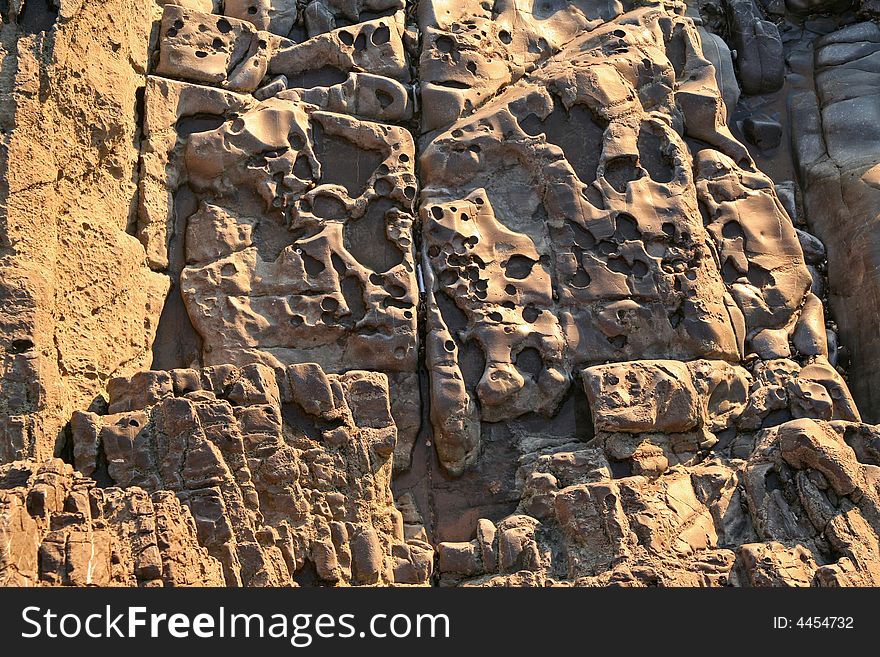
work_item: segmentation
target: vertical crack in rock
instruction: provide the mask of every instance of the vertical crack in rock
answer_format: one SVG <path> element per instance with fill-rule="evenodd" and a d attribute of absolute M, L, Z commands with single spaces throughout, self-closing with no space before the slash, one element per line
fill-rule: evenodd
<path fill-rule="evenodd" d="M 27 0 L 2 26 L 3 213 L 0 234 L 0 502 L 0 583 L 45 585 L 742 586 L 880 585 L 880 430 L 860 419 L 877 413 L 871 394 L 876 268 L 870 267 L 877 155 L 871 147 L 873 55 L 880 38 L 870 3 L 823 2 L 736 0 L 495 0 L 491 2 L 278 0 L 83 3 L 75 11 L 63 0 Z M 133 19 L 140 44 L 120 35 L 120 16 Z M 106 79 L 88 63 L 107 60 Z M 837 17 L 803 17 L 835 8 Z"/>

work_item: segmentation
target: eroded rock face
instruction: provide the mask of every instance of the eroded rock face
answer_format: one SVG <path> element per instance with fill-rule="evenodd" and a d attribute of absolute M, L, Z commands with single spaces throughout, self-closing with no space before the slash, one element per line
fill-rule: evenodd
<path fill-rule="evenodd" d="M 0 85 L 0 326 L 0 463 L 25 458 L 50 458 L 63 440 L 62 430 L 74 409 L 88 407 L 110 378 L 150 367 L 152 344 L 169 283 L 167 277 L 148 268 L 141 245 L 125 230 L 134 221 L 140 125 L 135 98 L 143 89 L 153 5 L 132 0 L 60 0 L 56 2 L 3 3 L 0 46 L 3 61 Z"/>
<path fill-rule="evenodd" d="M 121 488 L 138 487 L 151 491 L 172 491 L 192 511 L 199 541 L 222 565 L 227 586 L 277 586 L 318 581 L 330 584 L 424 584 L 431 574 L 433 550 L 417 538 L 405 541 L 402 515 L 395 509 L 390 489 L 391 463 L 397 436 L 389 405 L 387 378 L 382 374 L 357 371 L 328 376 L 317 364 L 292 365 L 278 377 L 267 367 L 255 364 L 237 368 L 228 365 L 196 370 L 151 371 L 111 382 L 108 415 L 77 413 L 72 420 L 75 467 L 85 476 L 102 478 Z"/>
<path fill-rule="evenodd" d="M 146 137 L 139 230 L 153 266 L 167 270 L 179 281 L 158 338 L 186 331 L 184 347 L 156 358 L 160 366 L 263 363 L 280 368 L 294 363 L 317 362 L 329 371 L 342 372 L 355 366 L 387 373 L 392 385 L 392 407 L 401 436 L 397 465 L 406 467 L 419 423 L 419 388 L 416 378 L 418 345 L 416 308 L 418 297 L 414 259 L 413 206 L 418 192 L 413 136 L 404 128 L 371 120 L 402 120 L 412 115 L 407 61 L 401 39 L 402 14 L 370 21 L 351 28 L 341 28 L 297 44 L 255 30 L 251 23 L 171 6 L 164 11 L 156 73 L 192 82 L 149 77 L 146 94 Z M 275 81 L 252 97 L 231 92 L 254 91 L 268 70 Z"/>
<path fill-rule="evenodd" d="M 877 585 L 877 460 L 858 453 L 866 443 L 863 432 L 877 429 L 845 421 L 793 420 L 754 433 L 740 428 L 720 442 L 703 425 L 698 431 L 621 433 L 599 430 L 621 416 L 619 410 L 607 416 L 598 410 L 596 437 L 584 445 L 544 448 L 522 460 L 517 476 L 524 495 L 515 513 L 496 523 L 481 519 L 475 540 L 439 544 L 441 583 L 476 585 L 565 585 L 806 586 Z M 679 401 L 681 388 L 657 394 L 661 404 Z M 638 419 L 641 404 L 637 398 L 628 407 Z"/>
<path fill-rule="evenodd" d="M 151 494 L 139 487 L 119 488 L 102 488 L 57 458 L 38 464 L 32 461 L 17 461 L 0 467 L 0 542 L 5 547 L 0 555 L 0 586 L 62 585 L 70 586 L 223 586 L 225 582 L 221 565 L 197 542 L 195 522 L 187 507 L 168 491 L 157 491 Z"/>
<path fill-rule="evenodd" d="M 876 333 L 861 317 L 875 312 L 866 301 L 874 296 L 878 282 L 874 273 L 879 193 L 877 171 L 878 145 L 876 125 L 872 117 L 876 110 L 870 89 L 880 70 L 877 66 L 880 29 L 875 22 L 855 23 L 816 40 L 812 61 L 806 65 L 806 73 L 815 81 L 815 90 L 803 90 L 792 99 L 792 119 L 805 127 L 795 135 L 795 151 L 808 220 L 826 244 L 829 279 L 828 300 L 838 319 L 841 339 L 852 349 L 851 381 L 854 393 L 870 419 L 877 421 L 880 404 L 876 391 L 877 373 L 873 366 L 878 348 Z"/>
<path fill-rule="evenodd" d="M 880 585 L 880 432 L 860 418 L 871 374 L 860 375 L 852 399 L 842 353 L 872 354 L 870 239 L 863 239 L 877 159 L 870 138 L 870 67 L 876 24 L 799 17 L 845 6 L 823 2 L 674 2 L 578 0 L 538 2 L 178 0 L 138 8 L 143 69 L 111 71 L 98 96 L 37 85 L 33 56 L 51 32 L 57 53 L 87 35 L 96 42 L 81 61 L 120 50 L 95 38 L 105 16 L 88 2 L 75 11 L 62 1 L 58 15 L 3 21 L 3 46 L 19 36 L 16 113 L 0 114 L 15 129 L 4 143 L 10 216 L 0 227 L 0 357 L 0 462 L 31 456 L 0 468 L 0 583 L 63 585 L 865 586 Z M 57 162 L 82 173 L 79 187 L 69 188 L 67 175 L 28 182 L 21 162 L 35 147 L 32 126 L 66 105 L 88 111 L 110 101 L 105 134 L 66 141 Z M 73 257 L 53 268 L 22 216 L 23 199 L 45 186 L 54 206 L 74 208 L 53 226 Z M 804 129 L 796 133 L 772 99 L 814 83 L 791 107 Z M 106 190 L 105 217 L 71 232 L 91 211 L 92 190 Z M 800 197 L 786 143 L 793 134 L 804 193 Z M 83 74 L 53 63 L 41 74 L 60 81 Z M 860 229 L 831 236 L 832 219 Z M 852 268 L 839 263 L 851 245 L 857 254 Z M 805 33 L 826 32 L 811 51 Z M 868 356 L 848 371 L 873 370 Z M 135 12 L 119 0 L 108 11 Z"/>
<path fill-rule="evenodd" d="M 437 311 L 429 313 L 427 349 L 438 373 L 432 380 L 433 404 L 450 408 L 449 394 L 474 396 L 480 404 L 443 416 L 458 427 L 464 413 L 490 422 L 512 419 L 528 412 L 554 413 L 577 368 L 610 360 L 710 358 L 736 362 L 745 357 L 786 358 L 792 354 L 789 342 L 811 280 L 793 227 L 767 178 L 756 171 L 744 147 L 734 140 L 724 124 L 721 101 L 710 64 L 700 55 L 698 34 L 691 23 L 655 8 L 627 14 L 617 23 L 603 25 L 570 42 L 559 55 L 427 144 L 422 156 L 424 257 Z M 444 466 L 456 473 L 477 453 L 478 436 L 441 428 L 437 437 Z M 486 365 L 471 381 L 462 373 L 458 355 L 471 344 Z M 703 141 L 706 147 L 691 150 L 687 138 Z M 455 443 L 444 457 L 445 442 Z"/>

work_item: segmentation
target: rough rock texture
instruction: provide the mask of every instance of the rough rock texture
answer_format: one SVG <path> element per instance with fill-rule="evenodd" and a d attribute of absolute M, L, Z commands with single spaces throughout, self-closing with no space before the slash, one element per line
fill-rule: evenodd
<path fill-rule="evenodd" d="M 841 0 L 590 0 L 469 2 L 384 0 L 183 0 L 134 4 L 29 0 L 2 4 L 3 213 L 0 223 L 0 463 L 0 582 L 37 585 L 880 586 L 880 432 L 873 387 L 877 304 L 873 250 L 880 156 L 873 147 L 874 57 L 880 38 L 872 3 Z"/>
<path fill-rule="evenodd" d="M 152 267 L 168 272 L 175 283 L 160 324 L 154 366 L 173 367 L 261 362 L 275 367 L 314 361 L 333 373 L 357 367 L 388 373 L 392 388 L 392 407 L 401 435 L 398 464 L 406 467 L 419 423 L 419 389 L 417 381 L 417 289 L 413 242 L 413 206 L 417 193 L 414 140 L 407 129 L 367 119 L 402 120 L 413 112 L 405 85 L 410 76 L 400 34 L 402 17 L 372 20 L 353 29 L 332 31 L 298 45 L 255 31 L 250 23 L 168 6 L 163 15 L 156 73 L 189 80 L 181 83 L 150 75 L 146 89 L 145 135 L 138 230 Z M 255 98 L 230 91 L 254 91 L 268 68 L 281 84 Z"/>
<path fill-rule="evenodd" d="M 111 381 L 108 415 L 76 412 L 72 420 L 74 462 L 79 473 L 125 488 L 138 487 L 153 492 L 172 491 L 192 511 L 199 541 L 222 565 L 227 586 L 275 586 L 314 581 L 341 584 L 425 584 L 432 570 L 433 551 L 429 545 L 416 539 L 404 541 L 404 520 L 394 506 L 390 489 L 391 461 L 397 437 L 389 406 L 387 380 L 383 374 L 356 371 L 329 376 L 316 364 L 291 366 L 278 380 L 270 368 L 256 364 L 240 368 L 221 366 L 197 370 L 150 371 Z"/>
<path fill-rule="evenodd" d="M 141 488 L 100 488 L 57 458 L 38 464 L 32 461 L 15 461 L 0 468 L 0 586 L 54 585 L 77 586 L 181 586 L 201 585 L 221 586 L 225 583 L 221 566 L 196 539 L 196 523 L 188 509 L 169 491 L 158 491 L 151 494 Z"/>
<path fill-rule="evenodd" d="M 110 378 L 146 367 L 169 280 L 148 268 L 142 247 L 126 230 L 133 221 L 136 204 L 140 119 L 137 100 L 143 88 L 151 21 L 150 4 L 131 0 L 4 1 L 0 31 L 0 264 L 0 462 L 28 457 L 45 458 L 54 453 L 60 432 L 73 410 L 88 406 Z"/>

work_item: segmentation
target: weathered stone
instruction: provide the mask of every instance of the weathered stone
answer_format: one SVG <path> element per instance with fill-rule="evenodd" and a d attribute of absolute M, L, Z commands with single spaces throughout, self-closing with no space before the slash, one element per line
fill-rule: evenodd
<path fill-rule="evenodd" d="M 195 523 L 187 507 L 166 490 L 151 494 L 139 488 L 96 488 L 95 482 L 75 473 L 70 466 L 56 460 L 38 464 L 32 461 L 18 461 L 0 467 L 0 539 L 6 547 L 0 556 L 0 585 L 15 586 L 52 585 L 79 586 L 222 586 L 227 584 L 220 565 L 197 540 Z M 45 496 L 50 489 L 52 493 L 52 503 Z"/>
<path fill-rule="evenodd" d="M 0 464 L 0 515 L 0 585 L 426 586 L 867 586 L 880 584 L 880 428 L 864 423 L 849 388 L 872 415 L 870 356 L 876 334 L 872 224 L 880 180 L 873 109 L 878 27 L 825 0 L 623 3 L 607 0 L 465 2 L 382 0 L 160 0 L 135 7 L 126 1 L 61 0 L 36 13 L 33 1 L 3 7 L 0 134 Z M 868 1 L 851 6 L 866 17 L 874 11 Z"/>
<path fill-rule="evenodd" d="M 283 403 L 273 370 L 254 363 L 240 368 L 206 368 L 200 378 L 211 383 L 215 397 L 193 400 L 186 391 L 168 388 L 166 397 L 143 395 L 143 381 L 155 381 L 156 372 L 133 378 L 131 391 L 125 389 L 125 381 L 116 382 L 110 408 L 127 407 L 119 413 L 81 418 L 72 437 L 77 470 L 92 476 L 103 461 L 112 484 L 175 495 L 192 510 L 199 543 L 222 565 L 227 585 L 269 586 L 292 585 L 309 562 L 321 580 L 330 583 L 391 584 L 396 568 L 409 584 L 424 584 L 431 573 L 418 540 L 395 556 L 410 563 L 407 569 L 390 559 L 395 545 L 408 545 L 390 493 L 391 460 L 397 433 L 389 408 L 387 379 L 383 374 L 356 371 L 329 376 L 318 365 L 294 365 L 286 371 L 290 393 Z M 36 486 L 30 492 L 31 515 L 43 517 L 60 507 L 54 489 Z M 137 566 L 143 580 L 160 565 L 153 553 L 145 553 Z M 142 407 L 131 409 L 136 399 Z"/>

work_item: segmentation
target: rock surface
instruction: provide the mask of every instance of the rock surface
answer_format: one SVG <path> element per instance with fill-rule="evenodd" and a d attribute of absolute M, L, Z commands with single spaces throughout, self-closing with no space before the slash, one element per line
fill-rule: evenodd
<path fill-rule="evenodd" d="M 880 37 L 871 3 L 736 0 L 497 2 L 375 0 L 111 2 L 62 2 L 5 7 L 2 26 L 0 292 L 0 582 L 7 585 L 123 586 L 876 586 L 880 585 L 880 431 L 874 394 L 877 297 L 873 262 L 880 156 L 873 146 L 873 63 Z"/>
<path fill-rule="evenodd" d="M 275 586 L 319 582 L 339 584 L 424 584 L 432 572 L 432 547 L 416 539 L 405 541 L 402 515 L 395 509 L 390 489 L 391 461 L 397 437 L 389 406 L 387 377 L 378 373 L 352 371 L 342 375 L 328 375 L 316 364 L 294 365 L 278 376 L 266 366 L 255 364 L 242 367 L 221 366 L 195 370 L 150 371 L 111 381 L 108 415 L 77 412 L 72 419 L 74 463 L 79 472 L 123 488 L 138 487 L 151 492 L 171 491 L 192 511 L 199 541 L 222 565 L 227 586 Z"/>
<path fill-rule="evenodd" d="M 88 407 L 110 378 L 150 367 L 153 340 L 169 283 L 167 277 L 149 269 L 142 247 L 126 230 L 134 221 L 141 122 L 135 98 L 143 91 L 153 4 L 131 0 L 39 1 L 5 3 L 0 31 L 0 131 L 0 208 L 0 462 L 31 457 L 50 458 L 63 440 L 62 430 L 74 409 Z"/>
<path fill-rule="evenodd" d="M 16 461 L 0 467 L 0 542 L 4 547 L 0 557 L 0 586 L 58 585 L 73 586 L 223 586 L 225 582 L 221 566 L 197 540 L 195 523 L 188 509 L 169 491 L 157 491 L 151 494 L 138 486 L 122 489 L 97 487 L 94 481 L 76 473 L 71 466 L 56 458 L 39 464 L 29 461 Z"/>

